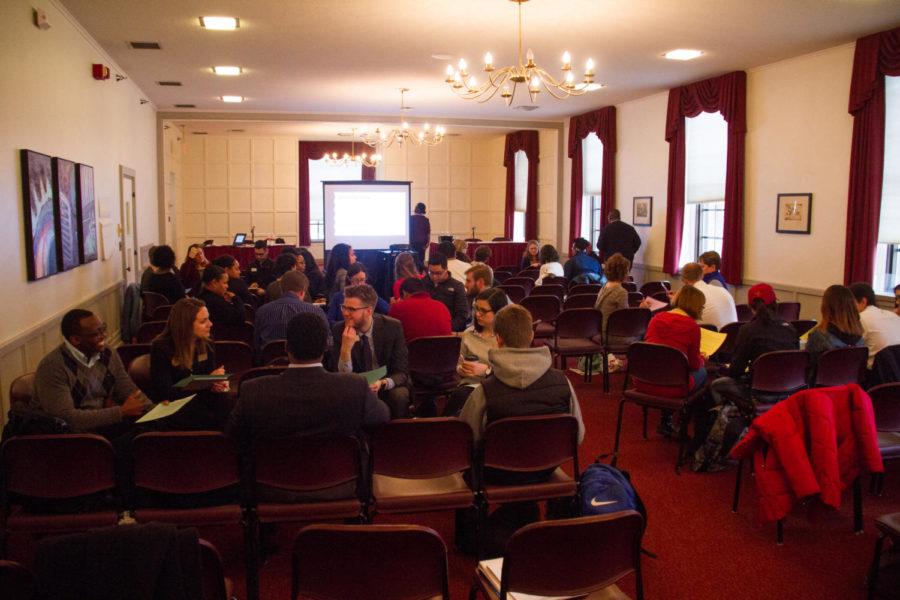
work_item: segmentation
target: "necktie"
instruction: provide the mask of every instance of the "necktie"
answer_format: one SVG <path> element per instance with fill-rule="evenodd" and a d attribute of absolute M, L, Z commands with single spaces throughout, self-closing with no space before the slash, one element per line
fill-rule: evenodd
<path fill-rule="evenodd" d="M 362 356 L 362 366 L 363 372 L 367 372 L 373 369 L 373 358 L 368 336 L 364 334 L 360 336 L 359 342 L 361 346 Z"/>

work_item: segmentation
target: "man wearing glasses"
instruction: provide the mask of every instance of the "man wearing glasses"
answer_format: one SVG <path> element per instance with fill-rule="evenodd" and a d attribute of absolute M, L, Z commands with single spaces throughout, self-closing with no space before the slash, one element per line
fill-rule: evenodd
<path fill-rule="evenodd" d="M 35 376 L 33 395 L 27 407 L 17 403 L 11 410 L 12 416 L 27 419 L 35 426 L 40 418 L 45 418 L 45 424 L 55 418 L 64 422 L 70 432 L 93 432 L 112 438 L 123 432 L 133 424 L 133 419 L 141 415 L 152 406 L 151 401 L 141 392 L 128 375 L 117 354 L 105 346 L 106 328 L 99 317 L 87 310 L 73 309 L 63 317 L 61 327 L 64 342 L 39 362 Z"/>
<path fill-rule="evenodd" d="M 432 298 L 444 304 L 448 309 L 451 315 L 451 326 L 453 331 L 460 332 L 466 329 L 469 316 L 469 305 L 466 294 L 465 283 L 453 278 L 448 268 L 447 257 L 439 252 L 435 252 L 430 255 L 428 263 L 428 275 L 426 283 L 427 289 Z"/>
<path fill-rule="evenodd" d="M 369 386 L 390 408 L 392 418 L 406 418 L 410 417 L 409 404 L 409 394 L 408 353 L 401 324 L 398 320 L 374 313 L 374 308 L 377 302 L 377 295 L 372 287 L 366 284 L 348 286 L 344 290 L 344 298 L 341 310 L 344 321 L 336 323 L 332 329 L 334 343 L 332 347 L 333 363 L 341 373 L 364 373 L 385 366 L 387 375 Z"/>

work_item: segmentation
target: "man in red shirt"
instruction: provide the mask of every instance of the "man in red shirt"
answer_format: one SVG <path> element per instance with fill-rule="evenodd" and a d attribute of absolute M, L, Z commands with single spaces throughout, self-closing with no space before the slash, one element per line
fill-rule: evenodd
<path fill-rule="evenodd" d="M 450 313 L 448 309 L 442 302 L 432 299 L 421 279 L 415 278 L 406 278 L 401 285 L 400 291 L 402 300 L 392 305 L 388 314 L 402 323 L 405 339 L 407 343 L 416 338 L 430 336 L 443 336 L 452 334 Z"/>

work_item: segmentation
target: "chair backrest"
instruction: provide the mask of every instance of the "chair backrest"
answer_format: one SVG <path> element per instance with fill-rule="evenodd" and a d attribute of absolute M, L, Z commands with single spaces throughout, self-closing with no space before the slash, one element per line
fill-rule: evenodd
<path fill-rule="evenodd" d="M 201 586 L 202 600 L 227 600 L 224 571 L 220 554 L 213 544 L 201 538 L 198 541 L 200 551 L 201 581 Z"/>
<path fill-rule="evenodd" d="M 409 371 L 419 374 L 441 374 L 455 372 L 459 358 L 461 342 L 461 338 L 454 336 L 428 336 L 412 340 L 408 345 L 409 363 Z"/>
<path fill-rule="evenodd" d="M 556 322 L 556 336 L 566 338 L 590 338 L 599 335 L 601 331 L 602 321 L 602 316 L 600 312 L 591 308 L 576 308 L 564 310 L 558 314 Z"/>
<path fill-rule="evenodd" d="M 726 333 L 726 338 L 725 340 L 716 353 L 717 356 L 724 357 L 729 357 L 734 352 L 736 345 L 738 334 L 745 322 L 737 321 L 739 322 L 729 323 L 723 326 L 719 333 Z"/>
<path fill-rule="evenodd" d="M 870 389 L 868 393 L 871 398 L 875 415 L 876 427 L 878 431 L 893 432 L 900 432 L 900 382 L 896 382 L 879 385 Z"/>
<path fill-rule="evenodd" d="M 167 296 L 158 293 L 146 291 L 141 293 L 141 297 L 143 308 L 143 315 L 144 319 L 149 319 L 158 307 L 171 304 Z"/>
<path fill-rule="evenodd" d="M 150 354 L 143 354 L 132 359 L 127 369 L 128 375 L 132 380 L 145 395 L 153 396 L 153 381 L 151 375 L 151 359 Z"/>
<path fill-rule="evenodd" d="M 502 568 L 500 598 L 508 598 L 509 592 L 543 596 L 581 597 L 609 586 L 628 574 L 636 571 L 640 577 L 640 548 L 644 522 L 640 514 L 632 510 L 561 520 L 544 521 L 530 524 L 516 531 L 507 543 Z"/>
<path fill-rule="evenodd" d="M 160 306 L 156 307 L 150 316 L 149 319 L 154 321 L 161 320 L 165 321 L 169 318 L 173 305 L 167 304 Z"/>
<path fill-rule="evenodd" d="M 603 286 L 599 284 L 578 284 L 570 287 L 568 291 L 569 295 L 584 294 L 592 294 L 595 296 L 599 293 Z"/>
<path fill-rule="evenodd" d="M 548 295 L 557 297 L 562 301 L 566 293 L 566 288 L 560 285 L 548 284 L 543 284 L 533 288 L 530 295 Z"/>
<path fill-rule="evenodd" d="M 227 373 L 235 375 L 239 375 L 253 367 L 253 353 L 252 348 L 248 343 L 237 341 L 217 341 L 213 342 L 217 362 L 225 367 Z"/>
<path fill-rule="evenodd" d="M 517 276 L 520 277 L 531 278 L 534 282 L 539 276 L 540 268 L 530 267 L 517 272 Z"/>
<path fill-rule="evenodd" d="M 254 342 L 254 324 L 245 321 L 235 324 L 214 324 L 211 333 L 213 339 L 221 341 L 236 341 L 245 343 L 252 346 Z"/>
<path fill-rule="evenodd" d="M 502 289 L 513 303 L 520 303 L 528 294 L 528 289 L 520 285 L 514 285 L 505 283 L 496 287 Z"/>
<path fill-rule="evenodd" d="M 778 302 L 777 305 L 776 313 L 778 317 L 788 322 L 800 319 L 800 314 L 801 304 L 798 302 Z"/>
<path fill-rule="evenodd" d="M 72 498 L 112 490 L 115 486 L 114 462 L 115 457 L 112 445 L 103 437 L 92 434 L 66 434 L 62 435 L 41 435 L 19 436 L 6 440 L 0 448 L 0 469 L 3 473 L 3 484 L 5 492 L 34 498 L 51 499 Z"/>
<path fill-rule="evenodd" d="M 628 301 L 629 307 L 634 308 L 638 308 L 644 299 L 644 295 L 640 292 L 628 292 Z"/>
<path fill-rule="evenodd" d="M 531 314 L 533 321 L 539 320 L 547 322 L 555 320 L 562 309 L 560 299 L 555 296 L 544 296 L 532 294 L 521 300 L 520 304 Z"/>
<path fill-rule="evenodd" d="M 749 322 L 752 318 L 753 314 L 748 304 L 736 304 L 736 312 L 737 318 L 739 322 Z"/>
<path fill-rule="evenodd" d="M 520 286 L 524 288 L 530 292 L 535 286 L 535 279 L 524 277 L 520 274 L 518 275 L 507 279 L 504 283 L 506 285 L 516 285 Z"/>
<path fill-rule="evenodd" d="M 348 436 L 334 437 L 300 436 L 293 436 L 278 439 L 256 440 L 254 446 L 255 484 L 299 492 L 308 492 L 330 488 L 356 480 L 360 475 L 360 449 L 358 439 Z"/>
<path fill-rule="evenodd" d="M 278 375 L 282 373 L 287 368 L 286 365 L 265 365 L 267 366 L 255 367 L 245 371 L 238 377 L 237 384 L 238 394 L 240 391 L 240 386 L 247 381 L 260 377 Z"/>
<path fill-rule="evenodd" d="M 494 269 L 495 273 L 497 270 L 502 271 L 509 272 L 511 275 L 515 275 L 520 269 L 518 265 L 499 265 Z"/>
<path fill-rule="evenodd" d="M 576 418 L 567 414 L 553 414 L 506 418 L 491 422 L 485 429 L 481 446 L 482 458 L 482 465 L 486 467 L 518 472 L 542 471 L 556 467 L 570 460 L 573 462 L 573 472 L 577 481 L 580 476 L 577 451 L 578 445 L 578 424 Z M 522 443 L 527 440 L 540 440 L 540 444 L 532 443 Z"/>
<path fill-rule="evenodd" d="M 798 336 L 802 336 L 810 330 L 817 325 L 817 321 L 813 319 L 814 320 L 795 320 L 791 321 L 791 324 L 797 332 Z"/>
<path fill-rule="evenodd" d="M 17 562 L 4 560 L 0 560 L 0 590 L 3 590 L 4 597 L 14 600 L 31 600 L 37 597 L 37 591 L 38 587 L 36 578 L 29 569 Z"/>
<path fill-rule="evenodd" d="M 568 280 L 564 277 L 553 275 L 549 275 L 544 277 L 542 281 L 542 285 L 559 285 L 566 289 L 567 289 L 569 284 Z"/>
<path fill-rule="evenodd" d="M 608 318 L 606 330 L 604 333 L 604 340 L 608 340 L 610 336 L 624 338 L 643 339 L 646 333 L 651 317 L 651 310 L 644 308 L 630 308 L 619 309 L 610 314 Z"/>
<path fill-rule="evenodd" d="M 300 531 L 294 542 L 292 566 L 292 600 L 301 595 L 322 600 L 347 600 L 426 599 L 439 598 L 449 600 L 448 568 L 446 547 L 438 534 L 429 528 L 416 525 L 312 525 Z M 335 569 L 343 567 L 349 571 L 342 576 L 336 576 Z"/>
<path fill-rule="evenodd" d="M 141 343 L 137 344 L 122 344 L 115 349 L 125 369 L 127 370 L 131 364 L 133 360 L 139 356 L 146 354 L 150 354 L 153 345 L 149 343 Z"/>
<path fill-rule="evenodd" d="M 817 364 L 814 385 L 819 386 L 837 386 L 852 383 L 860 384 L 864 381 L 868 356 L 868 348 L 865 346 L 855 347 L 836 348 L 825 351 L 819 356 Z"/>
<path fill-rule="evenodd" d="M 167 321 L 147 321 L 142 323 L 136 335 L 136 339 L 137 343 L 150 343 L 164 331 Z"/>
<path fill-rule="evenodd" d="M 244 313 L 244 317 L 245 321 L 252 324 L 255 320 L 255 310 L 254 306 L 248 303 L 243 303 Z"/>
<path fill-rule="evenodd" d="M 9 395 L 11 405 L 18 403 L 28 404 L 33 396 L 35 372 L 24 374 L 11 381 Z"/>
<path fill-rule="evenodd" d="M 699 325 L 701 328 L 709 330 L 709 331 L 718 332 L 718 329 L 716 325 L 709 323 L 704 323 Z"/>
<path fill-rule="evenodd" d="M 381 426 L 373 435 L 371 446 L 372 473 L 397 478 L 420 479 L 441 477 L 468 470 L 472 465 L 473 437 L 471 428 L 468 424 L 455 418 L 427 418 L 417 419 L 393 420 Z"/>
<path fill-rule="evenodd" d="M 514 276 L 514 272 L 503 270 L 494 270 L 493 275 L 495 284 L 502 284 L 508 279 Z"/>
<path fill-rule="evenodd" d="M 260 355 L 260 363 L 263 365 L 269 365 L 273 360 L 287 356 L 286 340 L 274 340 L 267 343 L 262 349 Z"/>
<path fill-rule="evenodd" d="M 681 389 L 685 393 L 689 392 L 690 372 L 687 357 L 680 351 L 667 345 L 643 342 L 636 342 L 629 346 L 627 354 L 627 375 L 630 380 L 636 380 L 649 385 L 662 386 Z"/>
<path fill-rule="evenodd" d="M 205 431 L 174 431 L 170 432 L 152 432 L 139 435 L 132 441 L 132 455 L 134 463 L 134 482 L 136 487 L 159 493 L 178 494 L 190 494 L 214 491 L 236 485 L 239 481 L 237 448 L 234 441 L 219 432 Z"/>
<path fill-rule="evenodd" d="M 626 281 L 621 283 L 622 287 L 628 292 L 639 292 L 638 288 L 635 282 L 631 281 Z"/>
<path fill-rule="evenodd" d="M 582 293 L 584 294 L 576 294 L 567 296 L 563 305 L 564 309 L 583 308 L 594 308 L 597 300 L 597 294 Z"/>
<path fill-rule="evenodd" d="M 662 292 L 666 293 L 670 290 L 666 286 L 663 281 L 651 281 L 643 284 L 639 291 L 646 296 L 651 296 L 656 293 Z"/>
<path fill-rule="evenodd" d="M 789 394 L 807 387 L 807 373 L 809 366 L 809 355 L 806 351 L 792 350 L 779 350 L 765 353 L 759 356 L 754 362 L 751 369 L 751 389 L 755 392 L 771 394 Z"/>
<path fill-rule="evenodd" d="M 657 291 L 649 296 L 655 299 L 668 305 L 671 299 L 666 291 Z"/>

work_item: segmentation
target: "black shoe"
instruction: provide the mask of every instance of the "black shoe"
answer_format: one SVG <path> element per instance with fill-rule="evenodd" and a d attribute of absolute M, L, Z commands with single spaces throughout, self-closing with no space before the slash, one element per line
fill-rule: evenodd
<path fill-rule="evenodd" d="M 672 418 L 671 414 L 664 414 L 661 419 L 659 424 L 657 427 L 656 432 L 666 438 L 676 438 L 677 432 L 672 423 Z"/>

